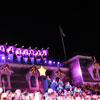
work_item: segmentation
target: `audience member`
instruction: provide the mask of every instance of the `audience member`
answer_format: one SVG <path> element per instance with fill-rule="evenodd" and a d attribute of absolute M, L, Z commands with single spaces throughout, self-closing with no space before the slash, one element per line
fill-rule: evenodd
<path fill-rule="evenodd" d="M 100 94 L 98 93 L 97 92 L 97 84 L 93 85 L 89 84 L 86 84 L 78 86 L 70 86 L 72 85 L 68 82 L 64 85 L 62 81 L 59 81 L 58 85 L 56 86 L 58 87 L 55 86 L 55 90 L 54 88 L 49 88 L 48 89 L 47 91 L 43 92 L 39 91 L 41 90 L 34 91 L 36 92 L 31 92 L 25 91 L 23 92 L 19 89 L 18 89 L 14 92 L 13 92 L 10 90 L 6 90 L 6 91 L 4 94 L 2 88 L 0 88 L 0 92 L 1 96 L 0 100 L 100 100 Z M 56 80 L 54 78 L 53 81 L 51 83 L 51 87 L 52 87 L 52 84 L 56 83 L 54 84 L 56 85 L 57 84 Z M 88 88 L 92 87 L 90 88 L 94 87 L 94 90 Z M 67 89 L 66 87 L 67 85 Z M 83 89 L 84 87 L 84 91 Z"/>

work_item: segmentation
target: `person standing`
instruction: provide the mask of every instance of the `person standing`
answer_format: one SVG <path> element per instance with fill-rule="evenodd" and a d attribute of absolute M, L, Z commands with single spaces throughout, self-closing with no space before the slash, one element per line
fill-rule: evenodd
<path fill-rule="evenodd" d="M 53 81 L 51 83 L 50 87 L 55 91 L 56 90 L 57 82 L 54 78 Z"/>

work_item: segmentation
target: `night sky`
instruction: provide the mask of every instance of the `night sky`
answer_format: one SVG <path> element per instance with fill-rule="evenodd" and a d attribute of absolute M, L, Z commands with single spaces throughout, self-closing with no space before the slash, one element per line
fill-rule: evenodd
<path fill-rule="evenodd" d="M 76 55 L 82 55 L 95 56 L 99 62 L 100 60 L 100 47 L 99 42 L 100 44 L 100 38 L 99 36 L 100 32 L 92 31 L 93 26 L 88 22 L 87 16 L 83 15 L 84 16 L 80 16 L 79 12 L 75 11 L 74 12 L 74 13 L 64 16 L 63 14 L 59 16 L 41 16 L 43 15 L 35 16 L 0 16 L 0 44 L 5 44 L 7 41 L 8 45 L 13 45 L 17 43 L 18 44 L 17 47 L 21 47 L 23 44 L 25 48 L 28 48 L 30 46 L 33 48 L 37 47 L 38 49 L 45 48 L 49 47 L 49 58 L 54 60 L 61 61 L 61 62 L 66 60 Z M 63 38 L 64 40 L 67 57 L 65 59 L 63 49 L 60 32 L 59 29 L 59 25 L 61 26 L 66 36 L 66 38 Z M 90 31 L 90 25 L 92 26 Z"/>

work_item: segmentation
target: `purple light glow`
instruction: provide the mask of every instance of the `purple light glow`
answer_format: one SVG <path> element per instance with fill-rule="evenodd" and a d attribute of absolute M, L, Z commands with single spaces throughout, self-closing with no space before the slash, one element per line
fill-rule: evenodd
<path fill-rule="evenodd" d="M 44 61 L 45 64 L 47 64 L 47 61 Z"/>
<path fill-rule="evenodd" d="M 52 63 L 51 59 L 48 63 L 51 65 Z"/>
<path fill-rule="evenodd" d="M 58 66 L 60 63 L 61 62 L 57 62 Z"/>
<path fill-rule="evenodd" d="M 10 60 L 10 57 L 8 57 L 8 60 Z"/>
<path fill-rule="evenodd" d="M 24 58 L 23 60 L 26 64 L 28 62 L 28 58 Z"/>
<path fill-rule="evenodd" d="M 2 56 L 2 60 L 5 60 L 5 56 Z"/>
<path fill-rule="evenodd" d="M 52 63 L 55 64 L 55 61 Z"/>

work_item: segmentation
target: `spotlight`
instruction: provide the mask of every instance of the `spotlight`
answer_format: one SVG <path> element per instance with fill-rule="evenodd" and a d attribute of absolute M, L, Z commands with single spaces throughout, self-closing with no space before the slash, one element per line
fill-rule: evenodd
<path fill-rule="evenodd" d="M 57 62 L 58 66 L 60 63 L 61 62 Z"/>
<path fill-rule="evenodd" d="M 53 61 L 53 64 L 55 64 L 55 61 Z"/>
<path fill-rule="evenodd" d="M 50 59 L 48 63 L 51 65 L 52 63 L 52 61 Z"/>
<path fill-rule="evenodd" d="M 79 67 L 78 72 L 81 76 L 82 72 L 80 68 Z"/>

